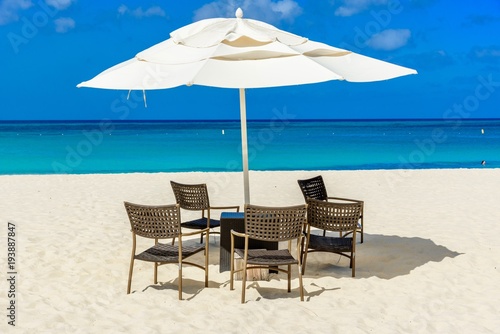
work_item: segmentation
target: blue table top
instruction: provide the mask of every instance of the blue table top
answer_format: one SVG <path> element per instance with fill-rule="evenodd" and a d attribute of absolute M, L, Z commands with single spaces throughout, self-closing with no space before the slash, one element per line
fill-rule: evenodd
<path fill-rule="evenodd" d="M 244 212 L 222 212 L 221 215 L 221 220 L 222 218 L 229 219 L 233 219 L 238 218 L 243 219 L 244 217 Z"/>

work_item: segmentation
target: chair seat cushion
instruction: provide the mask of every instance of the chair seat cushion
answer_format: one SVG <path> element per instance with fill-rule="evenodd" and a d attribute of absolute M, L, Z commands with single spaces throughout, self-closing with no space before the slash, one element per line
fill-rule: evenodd
<path fill-rule="evenodd" d="M 352 248 L 352 237 L 327 237 L 311 234 L 309 242 L 309 249 L 313 249 L 318 251 L 333 252 L 350 252 Z"/>
<path fill-rule="evenodd" d="M 282 265 L 297 264 L 298 262 L 290 253 L 287 249 L 276 250 L 254 249 L 249 249 L 248 252 L 247 264 L 260 265 L 264 265 L 277 266 Z M 244 256 L 244 249 L 235 249 L 235 251 L 243 260 Z"/>
<path fill-rule="evenodd" d="M 152 247 L 135 256 L 135 259 L 151 262 L 174 263 L 178 262 L 178 252 L 179 248 L 178 245 L 164 244 L 160 243 Z M 201 251 L 205 249 L 205 245 L 196 245 L 192 246 L 182 246 L 182 258 L 184 259 Z"/>
<path fill-rule="evenodd" d="M 189 221 L 184 222 L 180 225 L 183 227 L 194 229 L 203 229 L 207 227 L 207 218 L 203 217 L 205 218 L 201 218 Z M 210 228 L 213 228 L 220 227 L 220 220 L 210 219 Z"/>

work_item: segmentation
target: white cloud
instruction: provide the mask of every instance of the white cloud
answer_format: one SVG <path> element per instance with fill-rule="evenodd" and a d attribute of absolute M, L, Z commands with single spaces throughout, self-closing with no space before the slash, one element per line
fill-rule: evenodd
<path fill-rule="evenodd" d="M 63 10 L 69 7 L 75 0 L 45 0 L 46 4 L 53 7 L 58 10 Z"/>
<path fill-rule="evenodd" d="M 20 12 L 28 9 L 38 4 L 39 0 L 35 4 L 33 0 L 0 0 L 0 25 L 3 25 L 19 20 Z M 69 7 L 75 0 L 45 0 L 46 4 L 58 10 L 63 10 Z"/>
<path fill-rule="evenodd" d="M 19 12 L 27 9 L 33 6 L 32 0 L 0 0 L 0 25 L 5 25 L 11 22 L 19 20 Z"/>
<path fill-rule="evenodd" d="M 75 22 L 72 18 L 64 17 L 63 18 L 59 18 L 54 20 L 54 21 L 56 28 L 55 27 L 56 32 L 61 33 L 65 33 L 74 28 L 75 26 Z"/>
<path fill-rule="evenodd" d="M 343 5 L 342 5 L 336 9 L 335 14 L 337 16 L 351 16 L 367 9 L 373 5 L 383 5 L 388 4 L 389 0 L 343 0 Z"/>
<path fill-rule="evenodd" d="M 195 11 L 194 20 L 197 21 L 202 19 L 218 17 L 229 18 L 235 17 L 236 8 L 240 7 L 244 13 L 244 17 L 261 20 L 270 23 L 276 23 L 280 21 L 292 21 L 302 13 L 302 9 L 296 1 L 292 0 L 280 0 L 276 1 L 270 0 L 219 0 L 207 4 Z"/>
<path fill-rule="evenodd" d="M 194 21 L 197 21 L 202 19 L 220 17 L 234 17 L 235 13 L 235 9 L 239 6 L 234 2 L 236 1 L 227 0 L 225 1 L 221 1 L 209 3 L 204 5 L 200 9 L 195 10 Z"/>
<path fill-rule="evenodd" d="M 295 1 L 291 0 L 284 0 L 274 3 L 270 2 L 272 3 L 270 5 L 273 12 L 281 14 L 281 18 L 286 20 L 289 19 L 294 19 L 294 18 L 302 13 L 302 9 L 300 7 Z"/>
<path fill-rule="evenodd" d="M 394 50 L 406 45 L 411 36 L 411 31 L 407 29 L 388 29 L 380 32 L 372 36 L 366 43 L 369 46 L 375 49 L 386 50 Z"/>
<path fill-rule="evenodd" d="M 127 13 L 129 10 L 127 6 L 122 4 L 122 5 L 119 6 L 118 11 L 119 15 L 123 15 Z"/>
<path fill-rule="evenodd" d="M 158 6 L 154 6 L 150 7 L 145 10 L 143 10 L 141 6 L 135 9 L 131 9 L 127 7 L 128 6 L 122 4 L 118 9 L 119 16 L 120 15 L 129 15 L 138 18 L 151 17 L 156 16 L 165 17 L 166 15 L 165 11 L 160 7 Z"/>

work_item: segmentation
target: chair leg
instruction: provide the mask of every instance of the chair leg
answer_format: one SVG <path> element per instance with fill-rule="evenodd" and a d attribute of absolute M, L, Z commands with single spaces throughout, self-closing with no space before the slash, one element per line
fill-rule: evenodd
<path fill-rule="evenodd" d="M 290 292 L 291 292 L 291 265 L 288 265 L 288 270 L 287 274 L 288 282 L 288 287 L 287 291 Z"/>
<path fill-rule="evenodd" d="M 303 279 L 302 274 L 302 254 L 304 238 L 302 236 L 300 243 L 299 242 L 297 244 L 297 257 L 298 261 L 297 265 L 299 280 L 300 300 L 303 301 L 304 299 Z M 300 248 L 299 249 L 299 244 L 300 244 Z"/>
<path fill-rule="evenodd" d="M 132 256 L 132 257 L 129 270 L 128 284 L 127 289 L 127 294 L 130 294 L 131 286 L 133 271 L 134 260 L 134 256 Z"/>
<path fill-rule="evenodd" d="M 298 267 L 299 282 L 300 296 L 300 300 L 303 301 L 304 301 L 304 296 L 303 281 L 302 274 L 301 265 L 299 262 Z"/>
<path fill-rule="evenodd" d="M 133 269 L 135 257 L 136 245 L 136 237 L 135 233 L 132 233 L 132 248 L 130 264 L 129 273 L 128 285 L 127 290 L 127 294 L 130 294 L 132 277 L 133 273 Z"/>
<path fill-rule="evenodd" d="M 205 245 L 205 287 L 208 287 L 208 278 L 209 260 L 209 244 L 208 241 Z M 209 239 L 209 233 L 207 233 L 207 239 Z"/>
<path fill-rule="evenodd" d="M 307 246 L 303 252 L 303 257 L 301 267 L 302 265 L 302 274 L 306 273 L 305 272 L 307 256 L 308 252 L 307 251 Z"/>
<path fill-rule="evenodd" d="M 234 290 L 234 237 L 231 232 L 230 238 L 231 237 L 231 251 L 230 258 L 230 290 Z"/>
<path fill-rule="evenodd" d="M 299 265 L 300 265 L 302 271 L 302 266 L 304 255 L 305 242 L 303 239 L 300 244 L 300 252 L 298 252 L 298 255 L 300 259 Z"/>
<path fill-rule="evenodd" d="M 245 303 L 245 292 L 246 288 L 247 270 L 247 253 L 245 250 L 245 255 L 243 263 L 243 268 L 242 287 L 242 291 L 241 302 L 242 304 Z"/>
<path fill-rule="evenodd" d="M 230 290 L 234 290 L 234 253 L 233 251 L 231 255 L 230 272 Z"/>
<path fill-rule="evenodd" d="M 157 284 L 158 283 L 157 276 L 158 268 L 158 264 L 156 261 L 154 264 L 154 284 Z"/>
<path fill-rule="evenodd" d="M 178 267 L 178 294 L 179 300 L 182 300 L 182 262 L 179 262 Z"/>
<path fill-rule="evenodd" d="M 363 215 L 361 218 L 361 234 L 360 243 L 363 243 L 364 239 L 364 228 Z"/>
<path fill-rule="evenodd" d="M 352 273 L 352 277 L 355 277 L 355 252 L 354 252 L 352 253 L 351 254 L 351 263 Z"/>

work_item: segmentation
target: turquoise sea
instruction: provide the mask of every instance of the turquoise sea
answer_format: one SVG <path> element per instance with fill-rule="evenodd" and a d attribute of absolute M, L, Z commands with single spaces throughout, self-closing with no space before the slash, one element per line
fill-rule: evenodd
<path fill-rule="evenodd" d="M 239 121 L 129 121 L 59 122 L 0 122 L 0 174 L 120 173 L 127 172 L 233 171 L 241 171 L 241 138 Z M 251 170 L 326 170 L 456 168 L 500 168 L 500 120 L 425 120 L 333 121 L 329 120 L 293 121 L 275 119 L 264 121 L 248 121 L 249 166 Z"/>

